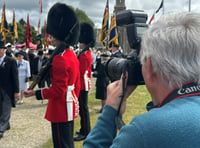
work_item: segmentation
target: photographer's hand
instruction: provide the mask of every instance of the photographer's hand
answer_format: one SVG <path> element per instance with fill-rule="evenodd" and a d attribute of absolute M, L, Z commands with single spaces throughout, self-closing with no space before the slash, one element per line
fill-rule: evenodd
<path fill-rule="evenodd" d="M 106 104 L 109 105 L 115 109 L 118 110 L 120 102 L 122 98 L 121 97 L 123 93 L 122 82 L 122 76 L 121 79 L 110 84 L 109 85 L 107 88 L 107 97 Z M 127 86 L 126 84 L 126 89 L 125 98 L 124 96 L 120 112 L 122 115 L 125 111 L 126 105 L 126 101 L 129 95 L 135 90 L 137 86 Z M 128 75 L 128 73 L 126 73 L 126 82 L 124 83 L 127 83 Z"/>

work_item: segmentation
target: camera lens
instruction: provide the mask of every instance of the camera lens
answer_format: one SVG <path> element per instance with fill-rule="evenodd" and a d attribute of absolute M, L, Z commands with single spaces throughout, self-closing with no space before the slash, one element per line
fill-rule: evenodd
<path fill-rule="evenodd" d="M 123 70 L 126 66 L 127 64 L 127 60 L 122 58 L 114 58 L 110 59 L 107 63 L 106 67 L 106 71 L 108 75 L 111 80 L 112 81 L 119 80 L 123 71 Z"/>

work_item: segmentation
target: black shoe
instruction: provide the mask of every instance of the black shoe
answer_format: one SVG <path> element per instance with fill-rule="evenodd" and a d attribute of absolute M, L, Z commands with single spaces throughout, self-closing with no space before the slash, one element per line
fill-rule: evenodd
<path fill-rule="evenodd" d="M 85 139 L 87 137 L 85 136 L 80 134 L 78 135 L 75 137 L 74 136 L 74 141 L 81 141 Z"/>
<path fill-rule="evenodd" d="M 10 130 L 10 124 L 6 129 L 6 130 Z"/>
<path fill-rule="evenodd" d="M 0 133 L 0 139 L 3 138 L 3 134 L 5 133 L 1 132 Z"/>

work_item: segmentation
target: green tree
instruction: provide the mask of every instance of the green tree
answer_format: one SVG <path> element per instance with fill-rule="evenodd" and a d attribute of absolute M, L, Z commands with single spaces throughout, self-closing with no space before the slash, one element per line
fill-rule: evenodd
<path fill-rule="evenodd" d="M 17 23 L 18 36 L 18 40 L 17 43 L 21 44 L 25 42 L 26 29 L 27 25 L 26 21 L 22 18 Z M 80 23 L 85 22 L 89 23 L 90 24 L 94 27 L 94 23 L 87 15 L 84 11 L 77 8 L 76 9 L 71 6 L 71 7 L 75 12 L 77 15 L 80 22 Z M 36 44 L 36 40 L 37 32 L 33 26 L 32 25 L 30 29 L 32 33 L 32 41 L 35 45 Z M 6 38 L 6 41 L 12 43 L 12 38 L 11 34 L 8 34 Z M 42 38 L 44 38 L 44 26 L 42 26 Z M 11 26 L 11 22 L 9 25 Z"/>
<path fill-rule="evenodd" d="M 19 23 L 17 23 L 18 27 L 18 37 L 19 35 L 18 42 L 20 43 L 24 43 L 25 41 L 26 30 L 27 24 L 23 19 L 20 19 Z M 34 43 L 37 41 L 35 40 L 37 32 L 36 31 L 34 27 L 32 26 L 31 26 L 30 30 L 32 33 L 32 42 Z"/>
<path fill-rule="evenodd" d="M 17 43 L 21 44 L 25 42 L 26 28 L 27 25 L 26 22 L 22 19 L 21 18 L 17 24 L 18 38 Z M 33 43 L 37 42 L 35 40 L 36 36 L 36 32 L 33 26 L 32 25 L 30 29 L 32 33 L 32 39 Z M 12 37 L 11 33 L 8 33 L 6 36 L 6 40 L 7 44 L 9 42 L 13 44 Z M 11 22 L 9 25 L 9 29 L 11 26 Z"/>
<path fill-rule="evenodd" d="M 76 7 L 75 11 L 79 19 L 80 23 L 85 22 L 86 22 L 93 26 L 94 28 L 94 24 L 92 20 L 88 17 L 84 11 L 77 8 Z"/>

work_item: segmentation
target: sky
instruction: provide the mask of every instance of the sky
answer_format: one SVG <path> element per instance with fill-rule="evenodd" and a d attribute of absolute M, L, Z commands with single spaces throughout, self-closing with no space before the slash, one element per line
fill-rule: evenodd
<path fill-rule="evenodd" d="M 57 2 L 60 2 L 65 3 L 74 7 L 74 8 L 78 8 L 84 11 L 94 23 L 96 28 L 101 28 L 101 27 L 103 16 L 104 11 L 106 3 L 106 0 L 52 0 L 42 0 L 43 6 L 43 11 L 41 17 L 41 23 L 43 27 L 44 23 L 44 22 L 47 18 L 47 14 L 51 6 Z M 40 9 L 39 0 L 0 0 L 0 18 L 2 15 L 2 9 L 4 1 L 5 1 L 6 7 L 6 12 L 7 22 L 11 24 L 13 16 L 13 11 L 15 8 L 15 14 L 17 22 L 22 18 L 26 21 L 27 19 L 27 14 L 29 14 L 29 17 L 30 25 L 34 26 L 37 31 L 37 28 L 38 22 L 40 15 Z M 125 0 L 125 3 L 126 9 L 130 9 L 143 10 L 148 14 L 148 19 L 150 19 L 152 15 L 159 6 L 161 2 L 161 0 Z M 164 15 L 180 12 L 189 11 L 189 0 L 164 0 Z M 200 0 L 191 0 L 191 11 L 194 12 L 200 12 Z M 115 5 L 116 4 L 115 0 L 109 0 L 109 7 L 110 17 L 112 13 Z M 155 15 L 155 20 L 162 16 L 163 14 L 163 9 L 162 9 Z"/>

